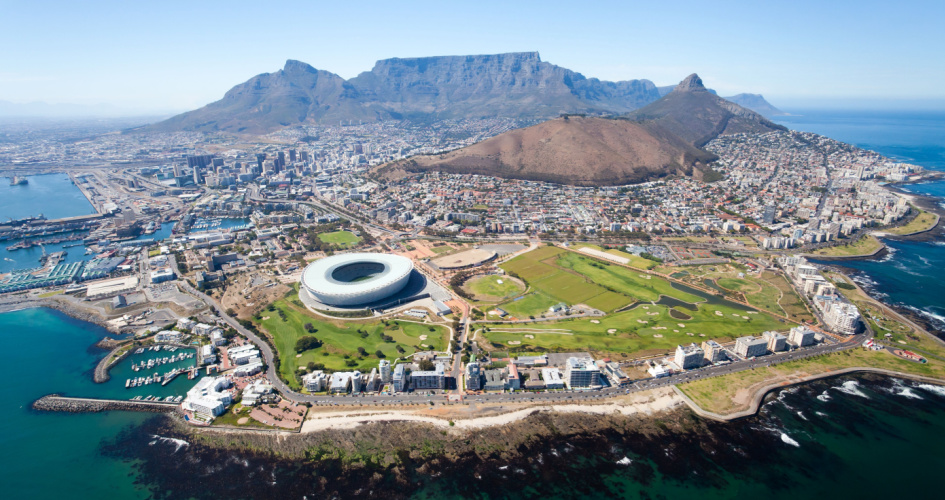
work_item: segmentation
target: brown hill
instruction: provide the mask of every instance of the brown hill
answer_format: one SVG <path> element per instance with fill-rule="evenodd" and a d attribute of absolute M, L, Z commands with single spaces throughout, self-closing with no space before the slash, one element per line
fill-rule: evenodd
<path fill-rule="evenodd" d="M 690 145 L 701 147 L 718 136 L 740 133 L 762 133 L 787 129 L 783 126 L 773 123 L 759 114 L 715 95 L 706 89 L 698 75 L 692 74 L 676 86 L 674 90 L 660 99 L 642 108 L 627 114 L 627 118 L 644 123 L 654 124 L 682 138 Z"/>
<path fill-rule="evenodd" d="M 527 128 L 514 130 L 461 149 L 440 155 L 418 156 L 378 167 L 375 171 L 381 178 L 396 178 L 408 173 L 431 171 L 464 174 L 477 174 L 509 178 L 591 186 L 631 184 L 648 181 L 671 175 L 694 175 L 699 179 L 706 164 L 714 160 L 715 156 L 699 149 L 653 123 L 639 123 L 623 119 L 588 118 L 572 116 L 555 119 Z"/>

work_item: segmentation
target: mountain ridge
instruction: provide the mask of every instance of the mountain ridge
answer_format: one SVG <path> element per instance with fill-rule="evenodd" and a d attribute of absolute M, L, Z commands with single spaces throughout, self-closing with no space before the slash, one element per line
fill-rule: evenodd
<path fill-rule="evenodd" d="M 760 133 L 784 129 L 754 112 L 732 103 L 708 91 L 697 74 L 691 74 L 674 87 L 673 91 L 651 104 L 620 117 L 604 118 L 580 116 L 565 116 L 522 129 L 513 130 L 461 149 L 437 155 L 416 156 L 377 167 L 372 172 L 380 179 L 395 179 L 416 173 L 431 171 L 461 174 L 471 174 L 589 186 L 631 184 L 677 175 L 704 179 L 716 157 L 701 147 L 719 135 L 738 133 Z"/>

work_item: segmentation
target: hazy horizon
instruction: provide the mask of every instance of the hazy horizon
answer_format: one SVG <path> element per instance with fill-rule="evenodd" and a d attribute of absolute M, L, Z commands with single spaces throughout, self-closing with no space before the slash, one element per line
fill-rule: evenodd
<path fill-rule="evenodd" d="M 649 79 L 659 86 L 672 85 L 694 71 L 723 97 L 745 92 L 761 94 L 776 107 L 922 108 L 931 105 L 945 110 L 945 65 L 936 64 L 945 45 L 937 33 L 937 21 L 945 16 L 945 3 L 924 1 L 909 2 L 904 6 L 875 1 L 829 3 L 802 1 L 782 5 L 727 1 L 714 2 L 709 10 L 704 2 L 681 0 L 668 5 L 635 5 L 624 2 L 601 2 L 590 8 L 555 2 L 448 4 L 424 1 L 396 4 L 323 5 L 304 2 L 266 6 L 237 2 L 134 4 L 105 1 L 48 5 L 4 2 L 6 26 L 0 37 L 7 50 L 0 58 L 0 99 L 17 107 L 36 102 L 70 108 L 89 107 L 98 115 L 172 114 L 197 108 L 220 99 L 226 91 L 256 75 L 279 70 L 287 59 L 296 59 L 347 79 L 369 70 L 379 59 L 539 51 L 543 60 L 602 80 Z"/>

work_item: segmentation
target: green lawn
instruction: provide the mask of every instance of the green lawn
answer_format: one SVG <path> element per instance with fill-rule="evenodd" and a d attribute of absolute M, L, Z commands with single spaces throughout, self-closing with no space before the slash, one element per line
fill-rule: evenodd
<path fill-rule="evenodd" d="M 926 230 L 930 229 L 937 223 L 938 219 L 934 214 L 912 207 L 920 212 L 914 219 L 904 226 L 886 229 L 883 232 L 900 235 L 904 235 Z"/>
<path fill-rule="evenodd" d="M 374 354 L 379 349 L 389 361 L 422 350 L 445 350 L 449 335 L 446 327 L 391 320 L 387 326 L 378 321 L 330 321 L 313 315 L 292 301 L 296 294 L 276 302 L 272 306 L 285 312 L 286 320 L 282 320 L 278 312 L 265 309 L 261 312 L 262 320 L 257 323 L 270 334 L 281 359 L 280 374 L 292 387 L 299 388 L 294 376 L 299 366 L 304 366 L 309 362 L 321 363 L 331 370 L 350 370 L 357 369 L 369 371 L 377 365 L 379 358 Z M 314 336 L 323 342 L 323 346 L 306 351 L 298 358 L 295 349 L 296 341 L 303 335 Z M 317 331 L 309 334 L 303 327 L 310 322 Z M 392 337 L 394 342 L 385 342 L 381 337 L 382 333 Z M 359 356 L 358 347 L 364 347 L 367 353 L 364 357 Z M 401 355 L 396 348 L 399 344 L 406 353 Z M 348 359 L 354 360 L 355 366 L 347 366 Z M 359 330 L 366 332 L 367 336 L 363 338 Z M 421 340 L 420 335 L 427 335 L 426 339 Z"/>
<path fill-rule="evenodd" d="M 750 314 L 723 306 L 701 304 L 697 312 L 685 311 L 692 316 L 692 320 L 680 320 L 670 316 L 668 307 L 649 304 L 636 307 L 630 310 L 595 319 L 568 319 L 558 321 L 508 325 L 487 325 L 491 331 L 482 333 L 485 338 L 502 346 L 539 351 L 546 350 L 590 350 L 613 353 L 633 353 L 667 351 L 673 350 L 677 344 L 699 343 L 709 339 L 728 341 L 740 336 L 759 333 L 769 330 L 786 330 L 790 326 L 762 313 Z M 721 317 L 715 311 L 723 312 Z M 534 338 L 525 337 L 531 334 Z"/>
<path fill-rule="evenodd" d="M 673 288 L 669 282 L 656 276 L 649 275 L 615 264 L 609 264 L 570 252 L 558 259 L 557 264 L 564 268 L 571 269 L 585 276 L 594 283 L 642 301 L 658 301 L 660 295 L 665 295 L 692 303 L 701 301 L 701 298 Z"/>
<path fill-rule="evenodd" d="M 928 363 L 922 364 L 904 360 L 886 352 L 869 351 L 862 349 L 853 349 L 779 364 L 774 366 L 753 369 L 722 376 L 708 378 L 683 384 L 678 386 L 685 394 L 703 409 L 721 414 L 726 414 L 747 409 L 749 398 L 738 396 L 740 391 L 757 388 L 776 383 L 785 383 L 792 378 L 822 374 L 844 368 L 861 367 L 870 367 L 902 372 L 929 377 L 945 378 L 945 364 L 931 358 Z M 939 352 L 945 351 L 939 347 Z"/>
<path fill-rule="evenodd" d="M 540 317 L 540 315 L 547 312 L 550 307 L 561 302 L 541 292 L 531 292 L 521 299 L 515 301 L 507 302 L 499 306 L 499 307 L 507 312 L 512 316 L 519 319 L 526 319 L 530 316 Z M 490 316 L 487 318 L 494 318 Z"/>
<path fill-rule="evenodd" d="M 716 280 L 717 284 L 723 288 L 737 292 L 745 293 L 761 292 L 761 288 L 758 284 L 744 279 L 723 277 Z"/>
<path fill-rule="evenodd" d="M 487 275 L 473 278 L 466 282 L 464 286 L 467 290 L 474 294 L 478 300 L 491 301 L 499 301 L 516 297 L 526 290 L 517 280 L 504 276 Z"/>
<path fill-rule="evenodd" d="M 360 237 L 349 231 L 342 230 L 329 233 L 320 233 L 317 237 L 325 243 L 334 244 L 343 247 L 350 247 L 356 245 L 361 241 Z"/>
<path fill-rule="evenodd" d="M 870 235 L 861 238 L 854 243 L 824 248 L 814 251 L 814 255 L 821 256 L 846 256 L 869 255 L 882 248 L 883 244 L 875 237 Z"/>

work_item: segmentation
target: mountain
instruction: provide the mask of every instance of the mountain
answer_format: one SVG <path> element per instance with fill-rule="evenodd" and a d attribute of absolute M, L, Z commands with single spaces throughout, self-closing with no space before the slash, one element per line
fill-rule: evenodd
<path fill-rule="evenodd" d="M 700 177 L 707 163 L 716 160 L 715 156 L 692 146 L 654 123 L 640 123 L 629 120 L 566 116 L 521 129 L 516 129 L 467 147 L 440 155 L 417 156 L 378 167 L 374 172 L 382 179 L 398 178 L 411 173 L 427 171 L 485 175 L 509 178 L 593 186 L 637 183 L 672 175 L 693 175 Z"/>
<path fill-rule="evenodd" d="M 738 105 L 749 109 L 769 118 L 775 116 L 783 116 L 788 114 L 768 103 L 762 95 L 758 94 L 744 93 L 729 97 L 725 97 L 725 99 Z"/>
<path fill-rule="evenodd" d="M 341 120 L 370 120 L 390 118 L 390 113 L 376 105 L 361 103 L 356 89 L 339 76 L 298 61 L 288 60 L 282 70 L 258 75 L 228 91 L 222 99 L 199 109 L 181 114 L 159 123 L 143 128 L 143 130 L 160 131 L 190 130 L 209 131 L 217 130 L 242 133 L 263 133 L 283 127 L 305 123 L 336 123 Z"/>
<path fill-rule="evenodd" d="M 193 130 L 261 133 L 299 124 L 331 124 L 343 120 L 373 120 L 409 118 L 418 120 L 452 118 L 506 117 L 528 119 L 550 118 L 565 113 L 625 113 L 657 100 L 660 96 L 654 84 L 648 80 L 609 82 L 583 76 L 579 73 L 542 61 L 536 51 L 510 54 L 386 59 L 377 62 L 373 69 L 347 81 L 332 73 L 314 68 L 302 62 L 289 60 L 281 71 L 258 75 L 228 91 L 221 100 L 142 129 L 153 131 Z"/>
<path fill-rule="evenodd" d="M 699 148 L 717 136 L 739 133 L 760 133 L 787 129 L 768 120 L 761 115 L 711 93 L 706 89 L 697 74 L 692 74 L 677 85 L 674 90 L 655 102 L 625 115 L 629 119 L 646 123 L 653 123 L 681 138 L 689 144 Z"/>

